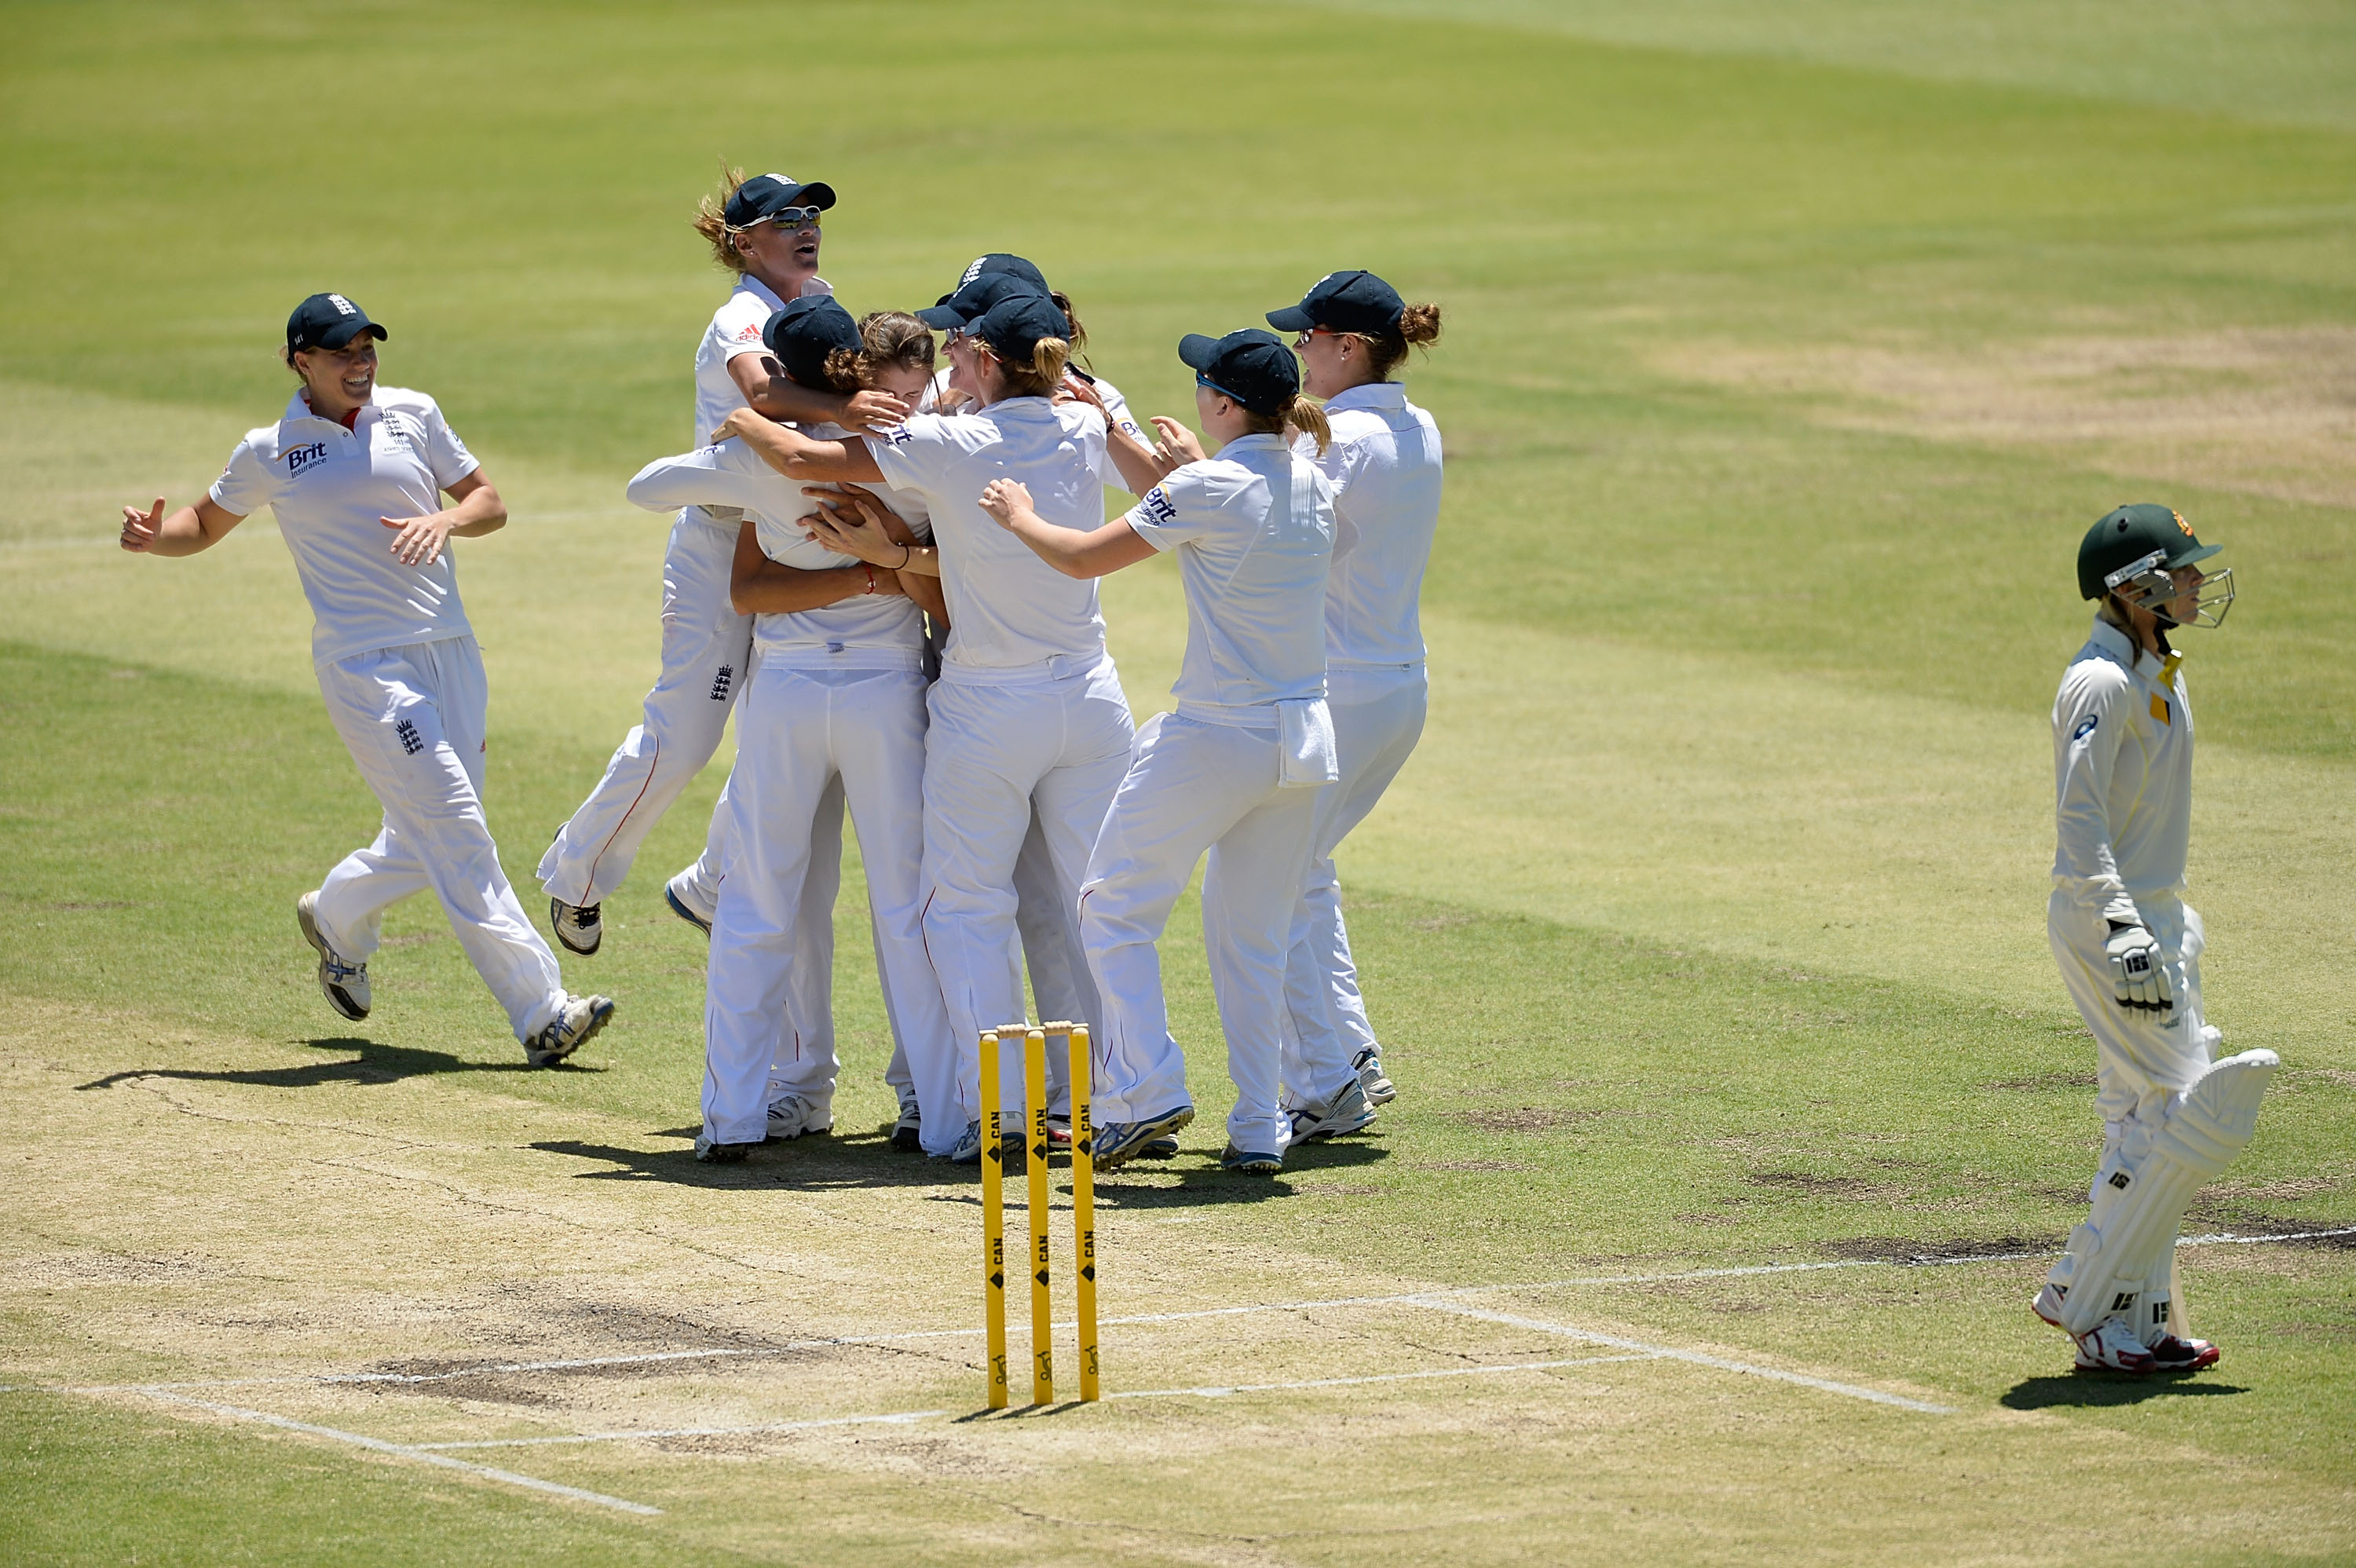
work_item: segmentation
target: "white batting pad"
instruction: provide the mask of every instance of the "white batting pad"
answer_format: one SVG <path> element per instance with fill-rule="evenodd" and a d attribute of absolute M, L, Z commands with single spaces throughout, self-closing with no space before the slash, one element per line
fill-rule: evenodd
<path fill-rule="evenodd" d="M 2126 1179 L 2116 1207 L 2100 1231 L 2083 1225 L 2072 1234 L 2071 1250 L 2075 1256 L 2072 1281 L 2063 1307 L 2064 1327 L 2072 1334 L 2086 1334 L 2110 1315 L 2132 1312 L 2173 1244 L 2183 1211 L 2201 1187 L 2226 1169 L 2254 1135 L 2257 1110 L 2279 1058 L 2271 1051 L 2253 1050 L 2218 1062 L 2186 1093 L 2153 1138 L 2151 1150 Z"/>

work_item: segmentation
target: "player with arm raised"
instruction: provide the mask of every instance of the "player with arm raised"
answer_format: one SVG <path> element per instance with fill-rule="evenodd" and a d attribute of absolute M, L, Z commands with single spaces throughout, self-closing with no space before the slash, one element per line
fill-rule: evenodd
<path fill-rule="evenodd" d="M 558 940 L 575 953 L 594 953 L 602 943 L 602 901 L 622 884 L 645 837 L 716 751 L 749 669 L 752 620 L 732 607 L 729 590 L 739 520 L 729 510 L 691 507 L 680 509 L 666 546 L 663 577 L 661 675 L 645 699 L 642 719 L 617 747 L 595 787 L 559 830 L 538 868 Z M 732 410 L 752 402 L 777 419 L 835 421 L 851 429 L 896 421 L 906 406 L 880 389 L 841 394 L 798 387 L 782 372 L 762 341 L 763 324 L 789 299 L 831 293 L 818 272 L 821 213 L 836 204 L 831 187 L 767 174 L 746 180 L 732 170 L 719 203 L 706 198 L 693 224 L 736 284 L 704 330 L 695 358 L 692 443 L 706 443 Z M 790 1014 L 805 1040 L 830 1040 L 832 927 L 809 917 L 801 921 Z M 665 900 L 680 917 L 709 931 L 730 816 L 724 786 L 699 859 L 667 883 Z M 809 912 L 830 907 L 840 880 L 841 800 L 838 790 L 822 802 L 812 827 Z"/>
<path fill-rule="evenodd" d="M 1104 507 L 1097 473 L 1105 424 L 1096 409 L 1054 400 L 1066 362 L 1066 317 L 1044 294 L 1020 293 L 1002 300 L 951 336 L 952 386 L 969 399 L 969 413 L 912 416 L 905 425 L 862 438 L 815 442 L 745 409 L 731 416 L 723 433 L 742 436 L 788 476 L 819 483 L 887 484 L 923 495 L 931 514 L 952 635 L 930 697 L 925 782 L 925 874 L 931 890 L 923 925 L 960 1050 L 958 1113 L 967 1122 L 952 1157 L 966 1164 L 980 1160 L 978 1032 L 1019 1019 L 1024 1013 L 1015 949 L 1013 867 L 1035 808 L 1064 899 L 1076 901 L 1092 843 L 1128 763 L 1134 727 L 1105 639 L 1094 585 L 1058 574 L 990 519 L 977 499 L 990 482 L 1005 476 L 1025 484 L 1051 526 L 1086 534 L 1101 526 Z M 1025 1104 L 1019 1056 L 1002 1062 L 1004 1105 Z"/>
<path fill-rule="evenodd" d="M 1110 1020 L 1097 1070 L 1098 1165 L 1116 1168 L 1193 1119 L 1183 1055 L 1169 1030 L 1157 944 L 1173 904 L 1206 850 L 1202 911 L 1207 955 L 1237 1099 L 1228 1119 L 1225 1168 L 1256 1175 L 1280 1170 L 1289 1131 L 1279 1100 L 1279 1047 L 1290 924 L 1310 857 L 1316 796 L 1336 774 L 1324 690 L 1325 645 L 1319 617 L 1334 536 L 1331 485 L 1289 439 L 1297 432 L 1317 451 L 1328 435 L 1323 414 L 1301 396 L 1294 357 L 1274 335 L 1255 329 L 1182 340 L 1178 355 L 1196 374 L 1198 419 L 1220 453 L 1207 459 L 1176 421 L 1155 420 L 1181 463 L 1122 517 L 1084 535 L 1045 525 L 1020 485 L 1001 480 L 983 494 L 984 507 L 1061 572 L 1089 580 L 1165 551 L 1176 554 L 1188 608 L 1188 638 L 1173 712 L 1149 720 L 1095 846 L 1079 901 L 1080 936 Z"/>
<path fill-rule="evenodd" d="M 1382 1065 L 1342 916 L 1333 856 L 1340 843 L 1373 809 L 1416 747 L 1424 724 L 1428 692 L 1418 601 L 1438 521 L 1442 486 L 1442 446 L 1434 422 L 1391 378 L 1414 346 L 1429 345 L 1440 336 L 1440 308 L 1429 304 L 1407 304 L 1389 284 L 1367 272 L 1329 273 L 1297 304 L 1266 317 L 1278 329 L 1296 333 L 1307 392 L 1323 400 L 1333 440 L 1317 463 L 1335 491 L 1335 547 L 1323 609 L 1331 706 L 1341 773 L 1334 787 L 1319 795 L 1312 858 L 1290 941 L 1283 1072 L 1292 1136 L 1300 1141 L 1359 1130 L 1397 1093 Z"/>
<path fill-rule="evenodd" d="M 709 960 L 700 1161 L 734 1162 L 759 1143 L 830 1130 L 838 1065 L 832 1048 L 796 1039 L 786 1023 L 812 819 L 830 788 L 841 787 L 858 828 L 888 1015 L 925 1116 L 916 1129 L 940 1128 L 933 1152 L 947 1154 L 964 1123 L 954 1116 L 957 1058 L 922 931 L 922 784 L 925 745 L 924 607 L 941 613 L 937 579 L 865 565 L 811 541 L 800 521 L 815 503 L 738 441 L 648 464 L 629 486 L 638 506 L 723 505 L 744 509 L 731 587 L 734 604 L 754 615 L 758 664 L 739 720 L 739 749 L 728 795 L 734 815 Z M 803 296 L 771 316 L 764 338 L 787 375 L 800 387 L 847 393 L 875 376 L 861 330 L 832 298 Z M 879 500 L 907 565 L 930 532 L 921 498 L 884 489 Z M 839 425 L 812 424 L 804 432 L 818 439 L 846 434 Z M 881 375 L 905 374 L 921 389 L 924 372 L 886 365 Z"/>
<path fill-rule="evenodd" d="M 2031 1305 L 2039 1317 L 2072 1335 L 2080 1371 L 2196 1371 L 2217 1361 L 2216 1348 L 2191 1336 L 2173 1266 L 2180 1215 L 2201 1186 L 2222 1172 L 2254 1134 L 2257 1109 L 2278 1058 L 2264 1049 L 2213 1061 L 2221 1032 L 2205 1021 L 2201 997 L 2201 919 L 2183 900 L 2190 828 L 2193 721 L 2171 632 L 2220 624 L 2233 597 L 2231 571 L 2205 574 L 2196 563 L 2214 555 L 2180 515 L 2160 505 L 2119 507 L 2086 533 L 2078 554 L 2079 588 L 2099 605 L 2089 639 L 2066 669 L 2052 712 L 2056 772 L 2057 848 L 2048 933 L 2068 992 L 2095 1040 L 2104 1154 L 2090 1191 L 2093 1207 Z"/>
<path fill-rule="evenodd" d="M 459 599 L 450 539 L 481 537 L 502 528 L 508 516 L 498 492 L 428 395 L 377 385 L 377 344 L 389 335 L 345 295 L 327 293 L 305 299 L 288 319 L 284 360 L 302 382 L 276 423 L 250 431 L 205 498 L 167 515 L 162 497 L 147 512 L 123 507 L 123 549 L 174 558 L 207 549 L 262 506 L 271 506 L 315 613 L 314 666 L 332 720 L 384 813 L 378 838 L 345 859 L 295 904 L 299 929 L 318 955 L 317 980 L 329 1004 L 346 1019 L 367 1019 L 373 1004 L 366 965 L 380 943 L 382 910 L 400 898 L 431 888 L 471 962 L 502 1005 L 531 1066 L 553 1065 L 595 1036 L 614 1011 L 606 997 L 569 996 L 550 947 L 529 922 L 500 865 L 481 801 L 487 692 L 481 656 Z"/>

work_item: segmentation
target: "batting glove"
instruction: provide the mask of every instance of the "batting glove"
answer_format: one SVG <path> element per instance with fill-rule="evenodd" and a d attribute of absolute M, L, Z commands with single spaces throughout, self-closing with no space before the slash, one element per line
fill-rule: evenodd
<path fill-rule="evenodd" d="M 2174 998 L 2158 944 L 2147 930 L 2139 925 L 2115 925 L 2105 946 L 2116 999 L 2123 1008 L 2163 1013 L 2172 1009 Z"/>

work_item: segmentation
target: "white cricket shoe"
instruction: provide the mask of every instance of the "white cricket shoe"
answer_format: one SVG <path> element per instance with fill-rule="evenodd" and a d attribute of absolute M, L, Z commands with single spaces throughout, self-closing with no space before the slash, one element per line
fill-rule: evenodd
<path fill-rule="evenodd" d="M 746 1143 L 729 1144 L 717 1142 L 711 1138 L 707 1132 L 700 1131 L 694 1143 L 694 1157 L 700 1163 L 725 1164 L 743 1162 L 756 1145 Z"/>
<path fill-rule="evenodd" d="M 832 1125 L 830 1108 L 801 1094 L 788 1093 L 770 1103 L 766 1112 L 767 1137 L 775 1141 L 789 1141 L 807 1134 L 829 1133 Z"/>
<path fill-rule="evenodd" d="M 1396 1098 L 1398 1092 L 1395 1085 L 1384 1072 L 1378 1054 L 1373 1049 L 1358 1052 L 1353 1063 L 1367 1103 L 1376 1106 L 1387 1104 Z"/>
<path fill-rule="evenodd" d="M 1288 1146 L 1360 1131 L 1373 1124 L 1376 1115 L 1361 1081 L 1354 1078 L 1327 1103 L 1311 1103 L 1285 1109 L 1290 1124 Z"/>
<path fill-rule="evenodd" d="M 572 905 L 552 896 L 550 901 L 550 921 L 557 941 L 570 952 L 583 955 L 594 955 L 602 942 L 601 904 Z"/>
<path fill-rule="evenodd" d="M 324 996 L 335 1010 L 347 1020 L 360 1021 L 368 1018 L 373 1001 L 366 964 L 351 964 L 334 952 L 320 933 L 316 923 L 316 905 L 318 894 L 316 889 L 298 897 L 296 911 L 299 929 L 306 941 L 318 953 L 317 981 Z"/>
<path fill-rule="evenodd" d="M 2157 1365 L 2154 1356 L 2142 1344 L 2136 1333 L 2123 1319 L 2113 1317 L 2104 1320 L 2090 1332 L 2075 1337 L 2076 1349 L 2075 1368 L 2082 1371 L 2114 1371 L 2135 1375 L 2149 1374 Z"/>
<path fill-rule="evenodd" d="M 562 1009 L 524 1045 L 528 1065 L 536 1068 L 552 1066 L 568 1057 L 601 1031 L 615 1012 L 614 1001 L 602 996 L 568 996 Z"/>
<path fill-rule="evenodd" d="M 671 878 L 666 885 L 665 901 L 674 914 L 710 936 L 716 911 L 702 910 L 694 896 L 693 867 Z"/>
<path fill-rule="evenodd" d="M 2154 1360 L 2154 1370 L 2162 1372 L 2187 1372 L 2200 1371 L 2217 1363 L 2222 1354 L 2213 1343 L 2195 1338 L 2189 1339 L 2168 1335 L 2147 1347 Z"/>
<path fill-rule="evenodd" d="M 2043 1284 L 2030 1304 L 2033 1314 L 2053 1328 L 2066 1330 L 2063 1316 L 2068 1286 L 2049 1281 Z"/>

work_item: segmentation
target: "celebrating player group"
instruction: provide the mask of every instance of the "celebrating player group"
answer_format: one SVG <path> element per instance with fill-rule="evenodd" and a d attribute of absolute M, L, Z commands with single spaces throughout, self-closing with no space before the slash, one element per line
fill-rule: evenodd
<path fill-rule="evenodd" d="M 1098 1168 L 1171 1155 L 1195 1112 L 1166 1012 L 1157 940 L 1199 860 L 1206 952 L 1234 1087 L 1223 1165 L 1250 1175 L 1279 1171 L 1291 1145 L 1364 1131 L 1395 1095 L 1362 997 L 1338 899 L 1334 849 L 1381 798 L 1421 736 L 1428 692 L 1418 601 L 1442 500 L 1440 435 L 1395 378 L 1412 349 L 1438 339 L 1440 314 L 1362 270 L 1331 272 L 1258 327 L 1185 336 L 1176 354 L 1195 375 L 1195 422 L 1134 419 L 1119 391 L 1085 368 L 1086 335 L 1072 302 L 1022 256 L 985 254 L 931 308 L 851 315 L 818 272 L 831 187 L 774 174 L 727 179 L 693 225 L 734 284 L 697 346 L 689 449 L 648 461 L 627 486 L 634 505 L 676 514 L 663 560 L 661 668 L 633 726 L 539 863 L 556 944 L 585 958 L 605 940 L 601 906 L 736 717 L 737 753 L 697 859 L 668 880 L 667 904 L 710 936 L 699 1160 L 734 1162 L 762 1143 L 829 1131 L 838 1075 L 830 984 L 844 809 L 857 827 L 900 1111 L 894 1145 L 968 1165 L 981 1160 L 979 1034 L 1024 1017 L 1024 972 L 1042 1014 L 1089 1024 Z M 300 383 L 277 422 L 250 432 L 206 496 L 180 510 L 124 508 L 123 549 L 172 557 L 207 549 L 262 505 L 273 507 L 315 613 L 314 663 L 332 719 L 383 811 L 382 829 L 295 903 L 327 1001 L 346 1019 L 366 1019 L 383 909 L 430 887 L 535 1066 L 557 1063 L 599 1032 L 615 1004 L 572 993 L 501 869 L 481 799 L 487 688 L 449 546 L 500 528 L 506 506 L 430 396 L 376 384 L 382 326 L 341 293 L 305 299 L 287 322 L 284 360 Z M 2194 564 L 2213 552 L 2168 507 L 2136 505 L 2101 520 L 2080 549 L 2080 586 L 2099 614 L 2055 707 L 2059 849 L 2048 924 L 2070 994 L 2095 1035 L 2106 1146 L 2092 1211 L 2035 1303 L 2074 1339 L 2079 1364 L 2130 1372 L 2211 1365 L 2216 1349 L 2190 1336 L 2171 1268 L 2176 1226 L 2191 1194 L 2246 1142 L 2274 1057 L 2261 1051 L 2217 1061 L 2198 998 L 2201 923 L 2182 901 L 2192 727 L 2170 631 L 2216 622 L 2232 593 Z M 1174 710 L 1136 728 L 1108 649 L 1095 580 L 1162 553 L 1175 555 L 1189 616 Z M 1070 1083 L 1049 1080 L 1050 1136 L 1069 1138 Z M 1018 1057 L 999 1086 L 1005 1105 L 1025 1102 Z M 1107 488 L 1136 499 L 1108 522 Z"/>

